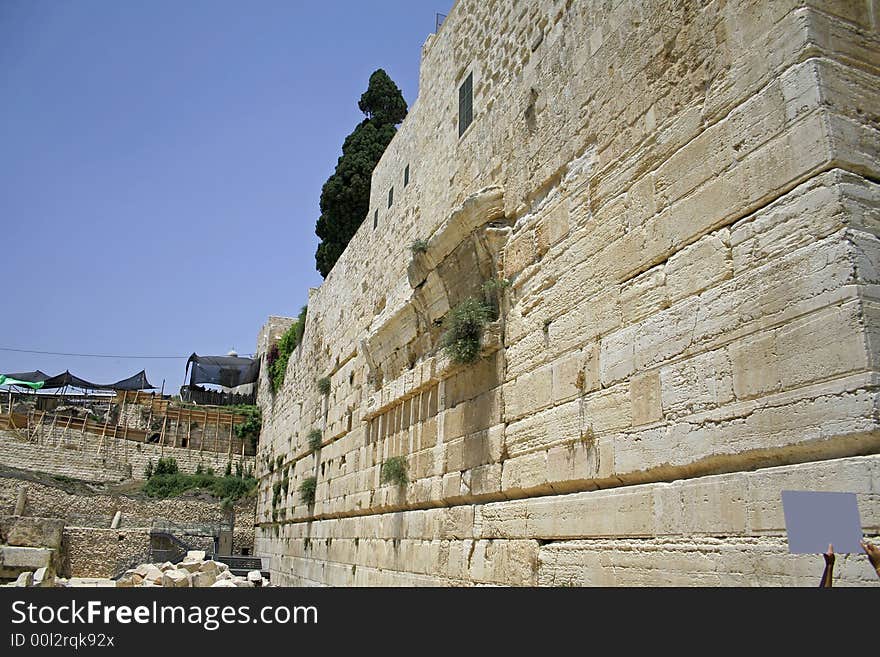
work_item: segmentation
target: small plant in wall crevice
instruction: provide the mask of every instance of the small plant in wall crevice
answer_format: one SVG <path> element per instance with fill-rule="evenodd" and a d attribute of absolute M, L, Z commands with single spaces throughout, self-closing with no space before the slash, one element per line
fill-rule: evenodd
<path fill-rule="evenodd" d="M 314 452 L 321 448 L 322 442 L 322 435 L 320 430 L 316 429 L 312 429 L 308 434 L 308 444 L 311 451 Z"/>
<path fill-rule="evenodd" d="M 444 350 L 453 362 L 459 364 L 466 364 L 475 362 L 479 357 L 483 332 L 486 324 L 490 322 L 493 316 L 493 308 L 483 301 L 470 296 L 459 304 L 448 313 L 444 323 L 447 328 L 441 343 Z"/>
<path fill-rule="evenodd" d="M 382 484 L 387 484 L 389 483 L 401 486 L 408 484 L 407 466 L 405 458 L 401 456 L 388 458 L 381 466 L 380 479 Z"/>
<path fill-rule="evenodd" d="M 421 253 L 425 253 L 428 248 L 428 241 L 424 239 L 415 239 L 410 246 L 410 249 L 413 255 L 414 256 Z"/>
<path fill-rule="evenodd" d="M 316 477 L 309 477 L 302 481 L 299 487 L 299 491 L 301 499 L 306 505 L 310 506 L 314 504 L 316 495 L 317 480 Z"/>
<path fill-rule="evenodd" d="M 320 393 L 324 395 L 328 395 L 331 390 L 331 381 L 329 377 L 323 377 L 317 380 L 317 386 Z"/>

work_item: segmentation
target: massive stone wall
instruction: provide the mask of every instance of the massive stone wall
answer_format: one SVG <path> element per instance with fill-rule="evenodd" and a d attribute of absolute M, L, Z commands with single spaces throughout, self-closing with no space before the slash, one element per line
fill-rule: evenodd
<path fill-rule="evenodd" d="M 880 433 L 877 422 L 880 255 L 879 10 L 871 1 L 776 0 L 607 2 L 460 0 L 423 49 L 419 98 L 374 172 L 370 214 L 322 286 L 311 291 L 304 341 L 291 358 L 284 386 L 275 396 L 264 377 L 259 393 L 264 419 L 259 455 L 258 553 L 271 556 L 272 582 L 315 585 L 431 584 L 810 584 L 819 581 L 821 559 L 787 555 L 780 497 L 783 488 L 856 491 L 866 534 L 880 534 Z M 505 279 L 499 317 L 484 333 L 481 361 L 455 366 L 439 348 L 445 315 L 490 279 Z M 472 73 L 475 120 L 460 138 L 457 130 L 458 87 Z M 405 487 L 380 483 L 381 464 L 393 455 L 405 458 L 410 481 Z M 865 558 L 851 558 L 839 570 L 842 583 L 868 583 L 875 577 Z M 297 488 L 310 476 L 317 479 L 316 503 L 307 506 Z M 322 431 L 322 447 L 312 453 L 306 437 L 313 428 Z M 275 328 L 271 321 L 257 341 L 264 353 Z M 317 381 L 330 378 L 330 394 L 321 394 Z M 424 252 L 408 248 L 415 239 L 428 241 Z"/>

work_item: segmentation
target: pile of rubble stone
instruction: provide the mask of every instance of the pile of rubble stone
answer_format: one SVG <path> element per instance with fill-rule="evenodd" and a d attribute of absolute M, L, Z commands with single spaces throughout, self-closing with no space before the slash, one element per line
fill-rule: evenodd
<path fill-rule="evenodd" d="M 145 563 L 124 572 L 116 581 L 116 587 L 246 587 L 262 587 L 269 586 L 269 582 L 258 569 L 250 571 L 246 577 L 233 575 L 226 564 L 205 558 L 207 553 L 198 550 L 188 552 L 180 563 L 175 564 L 167 562 L 161 564 Z M 29 571 L 21 573 L 13 585 L 17 587 L 65 587 L 71 584 L 67 579 L 56 577 L 51 568 L 41 568 L 34 572 Z"/>
<path fill-rule="evenodd" d="M 133 569 L 127 570 L 117 581 L 117 587 L 148 587 L 152 586 L 173 587 L 257 587 L 268 586 L 269 582 L 264 578 L 259 570 L 251 570 L 246 577 L 233 575 L 225 563 L 205 559 L 206 553 L 198 550 L 188 552 L 182 561 L 176 565 L 169 562 L 159 564 L 142 564 Z"/>

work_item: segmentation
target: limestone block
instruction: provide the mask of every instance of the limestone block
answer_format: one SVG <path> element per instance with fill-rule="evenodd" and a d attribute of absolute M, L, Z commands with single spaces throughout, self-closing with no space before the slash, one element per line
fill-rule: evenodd
<path fill-rule="evenodd" d="M 18 575 L 14 585 L 17 587 L 29 587 L 34 585 L 34 573 L 31 571 L 24 571 Z"/>
<path fill-rule="evenodd" d="M 208 573 L 216 576 L 220 572 L 220 568 L 217 562 L 211 560 L 207 560 L 209 561 L 204 561 L 200 564 L 199 571 L 204 573 Z"/>
<path fill-rule="evenodd" d="M 237 576 L 232 580 L 234 586 L 242 588 L 249 588 L 253 587 L 253 583 L 246 578 Z"/>
<path fill-rule="evenodd" d="M 134 571 L 128 571 L 116 580 L 116 587 L 134 587 L 141 586 L 146 580 Z M 153 582 L 149 582 L 149 584 L 153 584 Z"/>
<path fill-rule="evenodd" d="M 43 547 L 60 549 L 65 520 L 54 518 L 42 518 L 22 516 L 5 516 L 0 519 L 0 526 L 4 540 L 8 545 L 27 547 Z"/>
<path fill-rule="evenodd" d="M 663 414 L 661 402 L 660 377 L 659 371 L 655 370 L 632 378 L 630 382 L 630 393 L 632 416 L 632 427 L 653 423 L 663 419 Z"/>
<path fill-rule="evenodd" d="M 234 588 L 237 586 L 233 581 L 226 579 L 222 579 L 214 582 L 210 587 L 229 587 Z"/>
<path fill-rule="evenodd" d="M 677 418 L 721 406 L 733 400 L 734 392 L 732 365 L 726 349 L 720 349 L 710 352 L 706 352 L 661 368 L 660 373 L 661 395 L 663 412 L 667 418 Z"/>
<path fill-rule="evenodd" d="M 261 572 L 258 570 L 253 570 L 248 572 L 247 578 L 248 582 L 250 582 L 252 586 L 258 587 L 262 586 L 262 582 L 263 580 Z"/>
<path fill-rule="evenodd" d="M 665 268 L 665 285 L 669 300 L 673 302 L 706 289 L 732 276 L 733 268 L 729 244 L 729 230 L 722 229 L 704 237 L 673 255 L 668 261 Z"/>
<path fill-rule="evenodd" d="M 142 574 L 139 569 L 135 572 L 142 577 L 144 581 L 150 582 L 157 585 L 162 585 L 164 572 L 154 565 L 148 564 Z"/>
<path fill-rule="evenodd" d="M 164 571 L 162 582 L 162 586 L 174 588 L 181 587 L 190 587 L 190 573 L 185 570 L 172 569 Z"/>
<path fill-rule="evenodd" d="M 187 552 L 184 558 L 184 561 L 192 562 L 196 561 L 200 562 L 205 560 L 206 554 L 205 550 L 192 550 Z"/>
<path fill-rule="evenodd" d="M 550 247 L 556 244 L 568 234 L 569 228 L 569 210 L 567 202 L 562 202 L 546 215 L 538 221 L 535 228 L 536 252 L 538 257 L 543 257 Z"/>
<path fill-rule="evenodd" d="M 622 284 L 620 294 L 620 306 L 623 323 L 629 324 L 636 322 L 653 313 L 669 306 L 669 292 L 666 286 L 666 266 L 657 266 Z"/>
<path fill-rule="evenodd" d="M 552 372 L 552 397 L 555 405 L 574 398 L 583 392 L 588 392 L 588 385 L 584 371 L 586 366 L 584 351 L 575 351 L 556 360 L 551 364 Z"/>
<path fill-rule="evenodd" d="M 35 571 L 40 568 L 51 566 L 55 552 L 54 550 L 45 548 L 12 546 L 0 546 L 0 570 L 17 569 L 18 571 L 25 570 Z"/>
<path fill-rule="evenodd" d="M 178 564 L 178 569 L 193 573 L 197 572 L 201 569 L 202 563 L 201 561 L 194 561 L 184 560 Z"/>
<path fill-rule="evenodd" d="M 205 572 L 196 572 L 192 574 L 191 582 L 193 587 L 200 588 L 210 587 L 215 583 L 216 577 L 213 573 Z"/>
<path fill-rule="evenodd" d="M 777 356 L 776 333 L 771 331 L 748 337 L 733 344 L 730 349 L 734 392 L 738 399 L 749 399 L 777 391 L 781 388 L 781 382 Z"/>

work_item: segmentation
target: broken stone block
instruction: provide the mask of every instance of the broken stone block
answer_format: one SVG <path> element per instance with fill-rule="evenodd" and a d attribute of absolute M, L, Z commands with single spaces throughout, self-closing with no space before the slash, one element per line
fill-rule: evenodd
<path fill-rule="evenodd" d="M 253 583 L 244 577 L 236 576 L 232 581 L 235 586 L 243 588 L 253 587 Z"/>
<path fill-rule="evenodd" d="M 236 584 L 231 580 L 225 579 L 215 581 L 210 587 L 236 587 Z"/>
<path fill-rule="evenodd" d="M 248 573 L 247 578 L 248 582 L 250 582 L 252 586 L 258 587 L 262 586 L 262 580 L 263 580 L 261 572 L 258 570 L 253 570 Z"/>
<path fill-rule="evenodd" d="M 58 549 L 61 545 L 63 531 L 65 523 L 63 519 L 7 516 L 0 518 L 0 532 L 3 536 L 4 542 L 12 546 L 53 548 Z"/>
<path fill-rule="evenodd" d="M 30 571 L 27 571 L 20 573 L 14 584 L 17 587 L 28 587 L 33 586 L 34 573 Z"/>
<path fill-rule="evenodd" d="M 204 561 L 207 553 L 203 550 L 192 550 L 187 552 L 185 558 L 184 556 L 184 561 L 188 562 L 197 561 Z"/>
<path fill-rule="evenodd" d="M 145 581 L 148 581 L 156 585 L 161 585 L 163 577 L 163 571 L 154 565 L 148 564 L 142 575 L 138 569 L 137 573 L 142 576 Z"/>
<path fill-rule="evenodd" d="M 201 567 L 201 561 L 184 561 L 178 564 L 178 569 L 186 570 L 187 572 L 194 573 L 199 571 Z"/>
<path fill-rule="evenodd" d="M 55 574 L 54 569 L 51 567 L 44 567 L 40 568 L 35 571 L 33 580 L 34 586 L 41 587 L 54 587 L 55 581 Z"/>
<path fill-rule="evenodd" d="M 189 573 L 187 571 L 174 569 L 165 571 L 162 580 L 162 586 L 174 588 L 181 587 L 189 587 L 190 585 Z"/>
<path fill-rule="evenodd" d="M 201 588 L 210 587 L 215 583 L 216 579 L 215 575 L 213 573 L 201 572 L 197 572 L 192 574 L 191 578 L 193 587 Z"/>
<path fill-rule="evenodd" d="M 211 560 L 203 562 L 200 566 L 199 571 L 205 573 L 210 573 L 216 577 L 220 572 L 220 570 L 217 563 Z"/>

